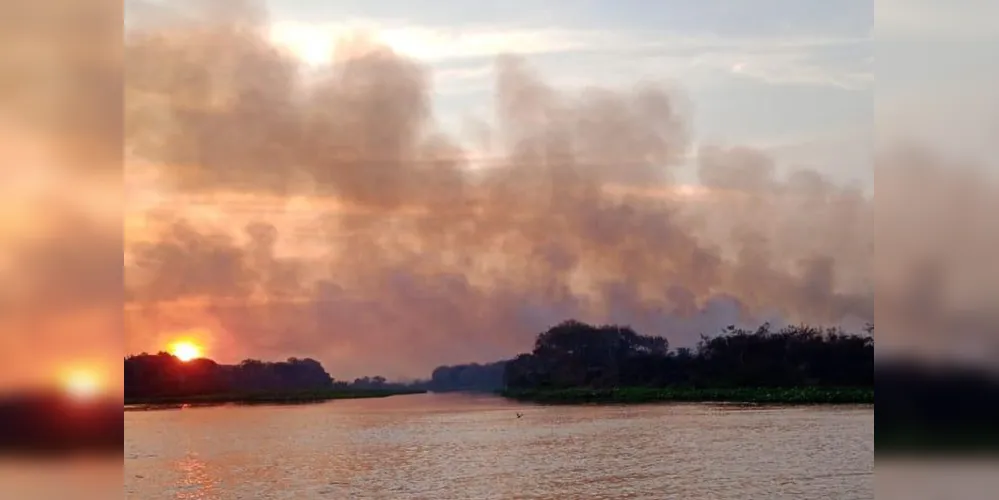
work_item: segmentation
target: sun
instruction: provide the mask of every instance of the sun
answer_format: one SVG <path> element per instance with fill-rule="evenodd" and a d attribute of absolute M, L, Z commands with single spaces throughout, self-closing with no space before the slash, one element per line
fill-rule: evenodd
<path fill-rule="evenodd" d="M 89 399 L 94 397 L 101 391 L 102 385 L 97 375 L 93 372 L 86 370 L 73 370 L 68 372 L 64 376 L 63 385 L 64 389 L 70 396 L 80 399 Z"/>
<path fill-rule="evenodd" d="M 200 346 L 190 341 L 185 340 L 172 343 L 169 348 L 169 352 L 183 362 L 187 362 L 202 357 L 202 350 Z"/>

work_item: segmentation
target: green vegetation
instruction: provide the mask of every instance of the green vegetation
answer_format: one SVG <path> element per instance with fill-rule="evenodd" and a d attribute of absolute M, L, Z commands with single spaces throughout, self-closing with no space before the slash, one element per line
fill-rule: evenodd
<path fill-rule="evenodd" d="M 500 391 L 502 396 L 512 399 L 547 404 L 629 404 L 667 402 L 728 402 L 766 404 L 874 404 L 874 388 L 836 388 L 814 387 L 765 388 L 698 388 L 676 387 L 627 387 L 604 389 L 572 388 L 562 389 L 517 389 Z"/>
<path fill-rule="evenodd" d="M 423 390 L 391 389 L 328 389 L 320 390 L 292 391 L 204 394 L 185 396 L 142 397 L 126 398 L 125 405 L 167 406 L 185 405 L 254 404 L 305 404 L 340 399 L 377 398 L 398 395 L 423 393 Z"/>

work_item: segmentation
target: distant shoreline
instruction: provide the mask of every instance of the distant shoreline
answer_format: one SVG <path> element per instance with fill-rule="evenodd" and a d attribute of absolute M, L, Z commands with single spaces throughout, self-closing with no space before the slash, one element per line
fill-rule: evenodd
<path fill-rule="evenodd" d="M 256 404 L 285 405 L 316 403 L 326 401 L 344 399 L 379 398 L 399 395 L 418 394 L 425 393 L 425 390 L 405 389 L 331 389 L 325 390 L 270 392 L 240 393 L 210 394 L 198 395 L 126 398 L 123 404 L 127 407 L 163 407 L 188 405 L 195 406 L 206 406 L 228 404 L 252 405 Z"/>
<path fill-rule="evenodd" d="M 624 387 L 612 389 L 573 388 L 557 389 L 515 389 L 498 391 L 501 396 L 514 400 L 533 403 L 574 405 L 585 404 L 643 404 L 669 402 L 718 402 L 760 404 L 847 405 L 874 404 L 874 388 L 828 388 L 806 387 L 770 388 L 687 388 L 669 387 L 661 388 L 639 387 Z"/>

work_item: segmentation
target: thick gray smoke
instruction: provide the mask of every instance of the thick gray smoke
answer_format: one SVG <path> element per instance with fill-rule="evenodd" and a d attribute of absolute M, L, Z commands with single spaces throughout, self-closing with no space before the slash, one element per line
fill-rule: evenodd
<path fill-rule="evenodd" d="M 999 183 L 994 173 L 979 165 L 946 161 L 925 147 L 900 147 L 878 158 L 875 181 L 878 197 L 876 205 L 877 249 L 873 276 L 878 287 L 877 306 L 879 321 L 891 335 L 882 337 L 881 346 L 894 353 L 984 365 L 994 368 L 999 350 L 999 267 L 994 263 L 999 251 L 999 227 L 994 214 L 999 213 Z"/>
<path fill-rule="evenodd" d="M 652 85 L 627 93 L 596 89 L 570 95 L 548 86 L 516 57 L 498 58 L 489 168 L 475 167 L 466 148 L 440 132 L 431 113 L 432 90 L 425 67 L 361 38 L 339 44 L 332 62 L 317 75 L 306 75 L 293 56 L 270 44 L 260 18 L 230 15 L 133 29 L 126 41 L 126 135 L 130 175 L 153 178 L 160 202 L 131 210 L 126 235 L 127 350 L 160 349 L 167 338 L 194 329 L 210 341 L 210 351 L 222 359 L 308 355 L 323 360 L 334 374 L 421 375 L 440 363 L 495 359 L 528 349 L 535 333 L 564 318 L 624 322 L 682 345 L 729 324 L 765 320 L 860 325 L 874 320 L 873 197 L 857 189 L 839 186 L 806 169 L 778 178 L 772 159 L 753 149 L 707 147 L 691 152 L 689 124 L 675 96 Z M 674 172 L 693 154 L 704 189 L 692 190 L 674 181 Z"/>

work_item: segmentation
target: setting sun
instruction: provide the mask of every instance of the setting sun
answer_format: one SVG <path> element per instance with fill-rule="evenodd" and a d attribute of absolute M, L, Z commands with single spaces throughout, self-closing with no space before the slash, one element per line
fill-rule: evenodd
<path fill-rule="evenodd" d="M 100 381 L 95 373 L 84 370 L 75 370 L 67 373 L 64 378 L 63 385 L 66 392 L 73 397 L 83 399 L 88 399 L 94 397 L 101 389 L 101 385 Z"/>
<path fill-rule="evenodd" d="M 200 346 L 190 341 L 178 341 L 170 345 L 169 350 L 170 353 L 182 361 L 186 362 L 202 357 L 202 350 Z"/>

